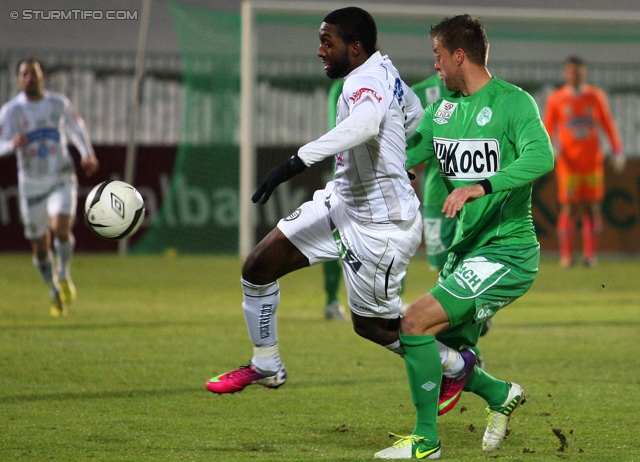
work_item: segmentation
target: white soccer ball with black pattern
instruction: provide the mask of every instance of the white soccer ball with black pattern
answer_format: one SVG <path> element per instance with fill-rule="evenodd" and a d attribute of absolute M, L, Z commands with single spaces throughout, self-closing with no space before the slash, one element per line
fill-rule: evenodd
<path fill-rule="evenodd" d="M 108 240 L 120 240 L 131 236 L 140 228 L 145 216 L 145 210 L 143 198 L 137 190 L 126 182 L 114 180 L 102 182 L 94 187 L 86 198 L 85 205 L 85 220 L 90 229 L 99 236 Z"/>

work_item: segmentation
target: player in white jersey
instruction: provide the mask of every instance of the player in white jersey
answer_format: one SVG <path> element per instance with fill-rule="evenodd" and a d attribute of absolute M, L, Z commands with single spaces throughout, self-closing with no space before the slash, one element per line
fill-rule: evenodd
<path fill-rule="evenodd" d="M 15 153 L 17 157 L 20 212 L 24 227 L 24 236 L 30 240 L 33 253 L 33 262 L 50 291 L 52 303 L 50 312 L 52 316 L 66 316 L 66 304 L 75 302 L 76 292 L 70 276 L 70 263 L 75 243 L 72 228 L 76 211 L 77 195 L 77 181 L 73 160 L 67 148 L 67 134 L 81 154 L 81 166 L 87 176 L 93 175 L 99 166 L 82 119 L 72 108 L 70 102 L 64 95 L 44 91 L 45 80 L 40 61 L 30 58 L 19 62 L 17 70 L 19 87 L 23 90 L 0 109 L 0 156 Z M 56 259 L 56 271 L 51 250 L 51 231 L 53 235 L 53 248 Z"/>
<path fill-rule="evenodd" d="M 345 78 L 339 102 L 336 127 L 318 139 L 301 147 L 296 155 L 271 171 L 260 184 L 252 200 L 264 204 L 278 184 L 288 180 L 310 165 L 335 155 L 335 178 L 287 218 L 283 219 L 255 248 L 244 263 L 242 272 L 243 308 L 250 338 L 254 346 L 254 354 L 250 365 L 213 378 L 207 382 L 207 388 L 214 393 L 236 392 L 254 383 L 276 388 L 286 381 L 286 371 L 281 361 L 277 341 L 276 311 L 280 297 L 278 278 L 301 268 L 331 260 L 341 259 L 353 325 L 359 335 L 398 353 L 403 352 L 397 334 L 401 302 L 398 292 L 409 261 L 421 242 L 422 223 L 418 200 L 406 172 L 406 137 L 414 132 L 422 117 L 422 108 L 418 97 L 400 78 L 390 60 L 376 51 L 377 34 L 375 20 L 365 11 L 354 6 L 334 11 L 325 17 L 319 31 L 320 44 L 318 55 L 323 61 L 325 73 L 332 79 Z"/>

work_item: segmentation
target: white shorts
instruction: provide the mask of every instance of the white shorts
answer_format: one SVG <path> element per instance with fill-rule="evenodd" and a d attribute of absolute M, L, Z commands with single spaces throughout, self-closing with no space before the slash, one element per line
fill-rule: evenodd
<path fill-rule="evenodd" d="M 366 317 L 398 318 L 402 302 L 398 293 L 409 262 L 419 246 L 422 238 L 422 219 L 419 213 L 411 220 L 399 222 L 377 223 L 362 223 L 348 214 L 346 206 L 334 193 L 333 182 L 329 182 L 324 190 L 315 191 L 312 201 L 306 202 L 288 217 L 280 220 L 277 226 L 290 241 L 308 258 L 310 265 L 341 258 L 349 306 L 355 314 Z"/>
<path fill-rule="evenodd" d="M 44 193 L 33 195 L 20 190 L 20 201 L 19 199 L 21 217 L 24 227 L 24 235 L 27 239 L 32 240 L 37 239 L 43 236 L 50 225 L 50 217 L 57 215 L 67 215 L 75 218 L 77 202 L 77 180 L 75 176 L 72 176 L 52 184 L 50 188 Z"/>

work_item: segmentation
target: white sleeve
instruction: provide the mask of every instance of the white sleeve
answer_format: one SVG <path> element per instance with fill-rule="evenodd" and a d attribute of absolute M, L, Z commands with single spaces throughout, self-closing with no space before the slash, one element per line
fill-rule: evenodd
<path fill-rule="evenodd" d="M 346 118 L 333 129 L 318 139 L 303 146 L 298 150 L 298 155 L 305 165 L 309 166 L 334 155 L 362 144 L 376 136 L 378 134 L 382 117 L 371 100 L 366 99 L 354 106 L 350 115 Z"/>
<path fill-rule="evenodd" d="M 7 106 L 4 106 L 0 111 L 0 157 L 8 155 L 14 153 L 13 141 L 12 139 L 14 134 L 13 133 L 9 117 Z"/>
<path fill-rule="evenodd" d="M 409 88 L 405 90 L 406 102 L 406 117 L 405 128 L 407 139 L 415 132 L 421 121 L 424 113 L 419 97 Z"/>
<path fill-rule="evenodd" d="M 83 159 L 95 156 L 93 148 L 90 142 L 89 136 L 83 120 L 71 106 L 68 100 L 65 100 L 64 110 L 65 124 L 65 130 L 76 147 Z"/>

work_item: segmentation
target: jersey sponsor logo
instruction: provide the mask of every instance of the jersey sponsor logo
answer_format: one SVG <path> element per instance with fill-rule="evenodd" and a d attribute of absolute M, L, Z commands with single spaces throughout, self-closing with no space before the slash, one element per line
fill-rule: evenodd
<path fill-rule="evenodd" d="M 29 143 L 40 141 L 49 140 L 59 143 L 60 141 L 60 132 L 56 128 L 46 127 L 44 128 L 39 128 L 30 132 L 26 134 Z"/>
<path fill-rule="evenodd" d="M 377 94 L 374 90 L 369 88 L 363 87 L 353 93 L 350 97 L 350 99 L 354 104 L 361 99 L 362 96 L 366 93 L 368 93 L 379 102 L 383 99 L 379 96 Z"/>
<path fill-rule="evenodd" d="M 505 266 L 501 264 L 488 261 L 485 257 L 473 257 L 463 261 L 459 268 L 454 273 L 457 281 L 462 283 L 473 292 L 477 293 L 485 281 Z"/>
<path fill-rule="evenodd" d="M 38 146 L 37 153 L 37 157 L 43 159 L 47 158 L 49 154 L 49 150 L 46 144 L 43 143 Z"/>
<path fill-rule="evenodd" d="M 362 266 L 362 262 L 359 260 L 358 256 L 355 251 L 351 248 L 346 248 L 344 253 L 342 257 L 343 261 L 356 273 L 359 271 Z"/>
<path fill-rule="evenodd" d="M 301 214 L 301 208 L 297 208 L 296 210 L 283 220 L 286 221 L 290 221 L 294 220 L 300 216 Z"/>
<path fill-rule="evenodd" d="M 476 320 L 478 321 L 482 321 L 492 317 L 492 316 L 496 313 L 487 306 L 484 305 L 477 311 L 476 316 Z"/>
<path fill-rule="evenodd" d="M 324 206 L 329 210 L 331 210 L 331 205 L 330 200 L 331 198 L 331 194 L 329 194 L 329 195 L 325 197 Z M 330 218 L 330 225 L 332 232 L 335 228 L 335 226 L 332 220 Z"/>
<path fill-rule="evenodd" d="M 393 97 L 397 100 L 399 105 L 402 105 L 402 101 L 404 94 L 404 89 L 403 91 L 401 80 L 397 77 L 395 80 Z"/>
<path fill-rule="evenodd" d="M 437 123 L 441 125 L 443 124 L 447 124 L 449 122 L 446 119 L 440 118 L 439 117 L 437 118 L 432 119 Z"/>
<path fill-rule="evenodd" d="M 425 93 L 427 104 L 431 104 L 437 101 L 441 96 L 441 92 L 440 87 L 436 86 L 432 87 L 430 87 L 426 88 Z"/>
<path fill-rule="evenodd" d="M 467 180 L 481 180 L 493 176 L 500 168 L 500 153 L 499 144 L 496 139 L 463 139 L 457 140 L 433 137 L 433 142 L 435 154 L 439 162 L 441 175 L 450 179 Z"/>
<path fill-rule="evenodd" d="M 450 118 L 458 103 L 455 103 L 444 100 L 440 105 L 434 114 L 436 118 L 445 119 L 445 120 Z"/>
<path fill-rule="evenodd" d="M 341 236 L 337 229 L 333 231 L 334 240 L 339 250 L 342 260 L 356 273 L 359 271 L 363 264 L 364 256 L 360 255 L 353 246 L 348 241 L 345 236 Z"/>
<path fill-rule="evenodd" d="M 496 311 L 511 303 L 513 298 L 507 297 L 505 299 L 487 302 L 483 302 L 478 309 L 475 317 L 476 321 L 480 322 L 492 317 Z"/>
<path fill-rule="evenodd" d="M 485 108 L 481 109 L 476 118 L 476 121 L 479 126 L 483 126 L 489 123 L 491 119 L 492 115 L 492 110 L 488 107 L 483 107 Z"/>
<path fill-rule="evenodd" d="M 588 116 L 577 116 L 567 120 L 566 127 L 571 131 L 574 138 L 578 140 L 586 139 L 590 136 L 596 133 L 595 129 L 597 125 L 594 119 Z"/>
<path fill-rule="evenodd" d="M 335 165 L 337 166 L 344 167 L 345 164 L 344 163 L 343 153 L 339 153 L 335 155 Z"/>

